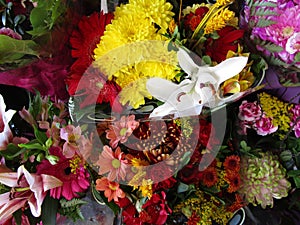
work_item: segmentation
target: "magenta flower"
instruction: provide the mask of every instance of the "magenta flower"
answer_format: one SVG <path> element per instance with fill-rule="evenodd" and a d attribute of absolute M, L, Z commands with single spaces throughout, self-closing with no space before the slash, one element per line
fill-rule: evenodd
<path fill-rule="evenodd" d="M 61 129 L 60 132 L 60 138 L 66 141 L 63 146 L 63 153 L 66 158 L 72 158 L 75 154 L 78 149 L 79 141 L 81 137 L 81 129 L 79 126 L 75 127 L 72 125 L 67 125 L 67 126 Z"/>
<path fill-rule="evenodd" d="M 107 174 L 107 178 L 111 181 L 117 180 L 117 181 L 121 179 L 124 180 L 126 175 L 126 171 L 128 166 L 128 162 L 125 158 L 124 154 L 119 147 L 114 151 L 108 146 L 107 145 L 103 147 L 103 151 L 99 157 L 99 159 L 96 163 L 99 167 L 100 165 L 99 171 L 99 175 L 102 175 Z"/>
<path fill-rule="evenodd" d="M 6 107 L 3 97 L 0 94 L 0 150 L 5 150 L 8 144 L 13 137 L 13 136 L 8 124 L 15 112 L 16 111 L 12 110 L 5 111 Z"/>
<path fill-rule="evenodd" d="M 263 115 L 258 121 L 257 119 L 253 125 L 253 128 L 256 130 L 257 134 L 263 136 L 276 132 L 278 128 L 278 126 L 274 126 L 272 123 L 272 118 L 267 117 L 264 113 Z"/>
<path fill-rule="evenodd" d="M 21 40 L 22 38 L 22 36 L 11 29 L 6 27 L 2 27 L 0 30 L 0 35 L 5 35 L 10 37 L 14 39 Z"/>
<path fill-rule="evenodd" d="M 62 197 L 67 198 L 65 199 L 70 200 L 75 197 L 79 197 L 78 193 L 84 192 L 89 186 L 89 172 L 85 169 L 83 160 L 77 155 L 71 158 L 66 158 L 63 154 L 61 148 L 57 147 L 51 147 L 49 150 L 50 154 L 58 157 L 59 161 L 53 166 L 48 160 L 43 160 L 37 167 L 37 174 L 45 174 L 53 176 L 62 181 L 62 186 L 55 188 L 50 190 L 50 196 L 56 199 L 60 199 Z"/>
<path fill-rule="evenodd" d="M 239 112 L 238 116 L 240 120 L 244 121 L 253 122 L 258 119 L 262 116 L 262 110 L 260 106 L 256 101 L 254 102 L 249 102 L 246 100 L 245 99 L 239 107 Z"/>
<path fill-rule="evenodd" d="M 139 126 L 139 122 L 135 121 L 135 116 L 133 115 L 131 115 L 126 118 L 125 116 L 120 117 L 122 118 L 120 120 L 112 124 L 114 125 L 110 125 L 108 130 L 106 130 L 106 138 L 110 140 L 110 142 L 109 143 L 112 148 L 116 148 L 119 142 L 121 143 L 125 143 L 134 130 L 135 129 Z"/>
<path fill-rule="evenodd" d="M 291 123 L 290 122 L 291 128 L 292 126 L 296 137 L 299 138 L 300 136 L 300 104 L 296 105 L 291 109 L 292 116 Z"/>
<path fill-rule="evenodd" d="M 41 215 L 41 206 L 48 190 L 55 188 L 62 185 L 61 181 L 52 176 L 41 174 L 43 175 L 30 174 L 23 165 L 18 168 L 17 172 L 6 172 L 0 173 L 0 183 L 1 183 L 12 188 L 10 192 L 7 192 L 0 195 L 0 224 L 4 223 L 11 218 L 13 213 L 18 210 L 25 207 L 29 207 L 33 216 L 38 217 Z"/>

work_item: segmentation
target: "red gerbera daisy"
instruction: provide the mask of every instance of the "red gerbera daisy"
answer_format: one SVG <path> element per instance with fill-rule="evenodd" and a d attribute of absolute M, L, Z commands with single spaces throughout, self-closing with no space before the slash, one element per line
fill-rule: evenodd
<path fill-rule="evenodd" d="M 236 155 L 230 155 L 232 156 L 227 156 L 223 164 L 223 165 L 226 171 L 227 170 L 238 172 L 240 169 L 240 157 Z"/>
<path fill-rule="evenodd" d="M 203 171 L 202 176 L 201 176 L 203 184 L 208 187 L 211 187 L 217 183 L 218 179 L 217 173 L 216 169 L 212 167 L 208 167 L 207 169 Z"/>
<path fill-rule="evenodd" d="M 205 44 L 205 48 L 206 54 L 210 56 L 213 60 L 219 63 L 225 60 L 227 54 L 229 50 L 236 52 L 238 47 L 238 40 L 243 37 L 244 33 L 244 30 L 236 29 L 235 27 L 231 26 L 225 26 L 225 27 L 218 31 L 217 32 L 219 36 L 219 38 L 218 39 L 208 38 Z"/>
<path fill-rule="evenodd" d="M 37 167 L 37 174 L 44 174 L 51 175 L 57 178 L 63 182 L 63 185 L 59 187 L 50 190 L 50 196 L 56 199 L 60 199 L 62 196 L 68 200 L 70 200 L 75 197 L 79 197 L 77 193 L 84 192 L 89 186 L 89 174 L 82 163 L 79 156 L 77 155 L 70 159 L 67 159 L 62 153 L 62 149 L 58 147 L 51 147 L 49 150 L 50 154 L 57 156 L 59 160 L 57 164 L 53 165 L 47 160 L 43 160 Z"/>
<path fill-rule="evenodd" d="M 96 12 L 90 15 L 89 17 L 85 16 L 82 18 L 78 25 L 78 30 L 74 30 L 70 38 L 70 43 L 73 50 L 71 51 L 72 57 L 77 58 L 77 59 L 70 69 L 83 73 L 91 64 L 93 60 L 93 52 L 97 45 L 100 41 L 100 39 L 103 34 L 105 30 L 106 25 L 110 23 L 113 17 L 112 13 L 103 14 L 102 10 L 101 13 Z"/>

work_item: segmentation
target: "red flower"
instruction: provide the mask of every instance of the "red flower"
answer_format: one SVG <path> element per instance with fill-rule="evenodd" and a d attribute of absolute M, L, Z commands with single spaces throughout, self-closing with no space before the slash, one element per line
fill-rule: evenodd
<path fill-rule="evenodd" d="M 245 206 L 245 201 L 244 203 L 240 195 L 239 194 L 235 194 L 235 202 L 231 205 L 228 207 L 227 206 L 227 211 L 229 211 L 233 213 L 237 210 L 240 209 L 244 206 Z"/>
<path fill-rule="evenodd" d="M 167 205 L 165 200 L 166 196 L 165 192 L 161 191 L 161 195 L 156 193 L 152 195 L 151 199 L 150 199 L 142 206 L 142 210 L 139 217 L 142 221 L 142 222 L 149 223 L 153 225 L 161 225 L 165 224 L 166 220 L 167 220 L 168 214 L 172 212 L 170 208 Z M 142 220 L 143 218 L 145 221 Z"/>
<path fill-rule="evenodd" d="M 189 184 L 198 183 L 201 177 L 201 172 L 199 171 L 199 167 L 198 165 L 194 165 L 188 164 L 178 172 L 177 177 L 178 179 L 184 183 Z"/>
<path fill-rule="evenodd" d="M 195 13 L 192 13 L 192 12 L 187 15 L 186 16 L 184 21 L 185 27 L 189 27 L 192 31 L 196 31 L 195 30 L 205 15 L 209 10 L 207 7 L 203 6 L 196 9 Z"/>
<path fill-rule="evenodd" d="M 97 103 L 101 104 L 102 103 L 109 103 L 113 110 L 113 111 L 118 112 L 122 111 L 122 107 L 118 99 L 118 95 L 121 89 L 114 81 L 108 81 L 106 77 L 101 74 L 97 69 L 91 66 L 87 69 L 83 75 L 79 73 L 73 73 L 67 78 L 66 83 L 68 86 L 68 91 L 71 96 L 76 96 L 81 98 L 80 107 L 82 108 L 89 105 L 94 105 Z"/>
<path fill-rule="evenodd" d="M 208 187 L 212 187 L 213 186 L 217 183 L 218 179 L 217 172 L 215 168 L 211 167 L 207 168 L 207 169 L 203 171 L 201 176 L 203 184 Z"/>
<path fill-rule="evenodd" d="M 105 30 L 106 25 L 110 23 L 113 17 L 112 13 L 105 14 L 96 12 L 87 17 L 88 16 L 84 16 L 78 24 L 78 30 L 74 30 L 70 38 L 70 44 L 73 49 L 71 53 L 73 58 L 78 58 L 72 66 L 71 69 L 82 73 L 90 66 L 93 61 L 93 52 L 97 45 L 100 41 L 100 39 L 103 34 Z"/>
<path fill-rule="evenodd" d="M 240 157 L 236 155 L 230 155 L 232 156 L 227 156 L 223 164 L 223 165 L 226 171 L 227 170 L 238 172 L 240 169 Z"/>
<path fill-rule="evenodd" d="M 54 165 L 50 164 L 49 160 L 43 160 L 37 167 L 37 174 L 44 174 L 51 175 L 57 178 L 63 182 L 62 186 L 50 190 L 50 194 L 53 198 L 60 199 L 62 196 L 68 200 L 70 200 L 75 197 L 79 197 L 77 193 L 84 192 L 89 186 L 89 173 L 85 170 L 83 165 L 78 161 L 74 156 L 74 161 L 65 157 L 62 153 L 62 149 L 58 147 L 51 147 L 49 150 L 50 154 L 59 157 L 59 161 Z M 72 163 L 72 168 L 71 166 Z"/>
<path fill-rule="evenodd" d="M 162 190 L 166 190 L 172 188 L 177 182 L 177 181 L 174 177 L 170 177 L 169 179 L 163 181 L 156 184 L 153 184 L 152 188 L 153 190 L 153 192 L 161 191 Z"/>
<path fill-rule="evenodd" d="M 229 50 L 236 52 L 238 47 L 239 39 L 243 37 L 244 33 L 244 30 L 236 29 L 235 27 L 231 26 L 225 26 L 225 27 L 218 31 L 217 32 L 219 36 L 219 38 L 218 39 L 208 38 L 205 44 L 205 48 L 203 48 L 207 51 L 205 53 L 210 56 L 213 60 L 219 63 L 225 60 L 227 54 Z"/>
<path fill-rule="evenodd" d="M 122 211 L 122 215 L 124 224 L 133 225 L 140 225 L 142 224 L 140 220 L 141 219 L 137 217 L 138 212 L 137 212 L 136 208 L 130 200 L 126 197 L 118 200 L 118 202 L 115 202 L 119 207 L 123 209 Z"/>
<path fill-rule="evenodd" d="M 210 149 L 214 146 L 213 145 L 220 143 L 219 142 L 215 137 L 215 132 L 214 128 L 211 123 L 205 120 L 201 119 L 200 121 L 199 119 L 200 124 L 199 139 L 198 138 L 199 144 L 200 144 L 208 149 Z"/>

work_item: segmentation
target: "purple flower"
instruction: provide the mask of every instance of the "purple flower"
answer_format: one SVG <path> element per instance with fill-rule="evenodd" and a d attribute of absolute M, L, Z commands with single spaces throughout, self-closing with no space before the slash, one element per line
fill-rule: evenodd
<path fill-rule="evenodd" d="M 292 126 L 296 137 L 299 138 L 300 136 L 300 104 L 296 105 L 291 109 L 292 116 L 291 123 L 290 122 L 291 128 Z"/>
<path fill-rule="evenodd" d="M 278 126 L 274 126 L 272 123 L 272 118 L 267 117 L 264 113 L 261 118 L 258 121 L 257 119 L 253 125 L 253 128 L 256 130 L 257 134 L 263 136 L 276 132 L 278 128 Z"/>

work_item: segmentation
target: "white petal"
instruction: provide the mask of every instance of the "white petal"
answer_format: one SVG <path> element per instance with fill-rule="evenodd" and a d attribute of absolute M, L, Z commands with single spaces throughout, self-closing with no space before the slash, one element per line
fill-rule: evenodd
<path fill-rule="evenodd" d="M 164 102 L 168 99 L 169 99 L 171 94 L 175 92 L 178 88 L 178 85 L 170 81 L 160 78 L 151 78 L 147 81 L 146 86 L 146 87 L 150 94 L 157 99 Z"/>
<path fill-rule="evenodd" d="M 184 50 L 181 48 L 179 48 L 179 51 L 177 53 L 178 61 L 180 66 L 186 73 L 190 75 L 195 74 L 197 74 L 199 67 L 192 59 L 190 55 Z"/>
<path fill-rule="evenodd" d="M 233 57 L 228 59 L 213 67 L 209 67 L 209 68 L 212 73 L 212 74 L 218 82 L 217 81 L 217 86 L 218 86 L 223 82 L 240 73 L 245 66 L 246 66 L 248 59 L 248 57 Z"/>

